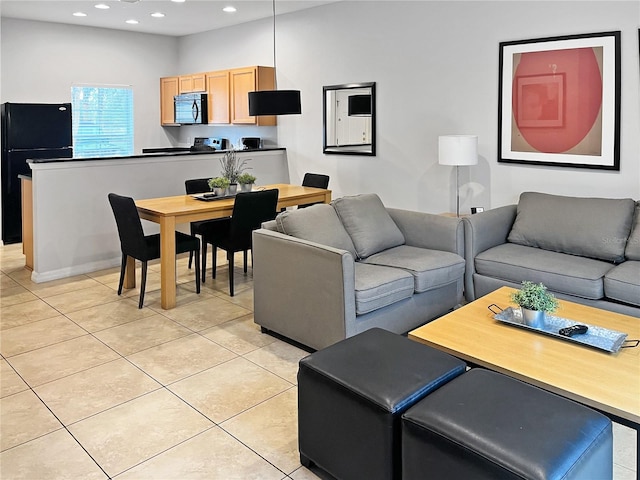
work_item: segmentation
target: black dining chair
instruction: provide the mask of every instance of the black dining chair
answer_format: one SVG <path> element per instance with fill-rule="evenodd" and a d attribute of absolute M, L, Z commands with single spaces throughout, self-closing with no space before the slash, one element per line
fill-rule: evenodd
<path fill-rule="evenodd" d="M 228 219 L 224 219 L 210 229 L 205 229 L 203 236 L 203 242 L 209 243 L 213 246 L 212 273 L 212 278 L 216 278 L 216 257 L 217 247 L 227 251 L 227 258 L 229 265 L 229 282 L 230 296 L 234 296 L 234 253 L 242 251 L 244 255 L 244 273 L 247 273 L 247 253 L 252 247 L 252 232 L 261 227 L 262 223 L 275 218 L 278 199 L 278 189 L 270 189 L 269 190 L 238 193 L 235 198 L 232 216 Z M 205 263 L 202 267 L 202 275 L 205 276 Z"/>
<path fill-rule="evenodd" d="M 187 195 L 210 192 L 211 190 L 208 183 L 209 178 L 198 178 L 196 179 L 191 179 L 185 180 L 185 190 Z M 197 235 L 202 236 L 202 232 L 205 226 L 210 230 L 214 228 L 214 224 L 225 219 L 215 219 L 211 220 L 207 220 L 191 222 L 190 225 L 190 231 L 191 235 Z M 206 264 L 207 254 L 207 244 L 203 242 L 201 251 L 201 255 L 203 264 Z M 193 253 L 190 252 L 188 264 L 189 270 L 192 266 Z M 204 283 L 204 273 L 202 280 Z"/>
<path fill-rule="evenodd" d="M 116 221 L 122 252 L 122 258 L 118 292 L 118 296 L 122 293 L 127 257 L 131 257 L 142 262 L 142 274 L 140 290 L 139 309 L 143 306 L 146 283 L 148 261 L 160 258 L 160 234 L 144 235 L 142 224 L 133 198 L 109 193 L 108 198 Z M 200 293 L 199 265 L 200 253 L 200 240 L 196 237 L 176 231 L 176 254 L 188 252 L 195 253 L 196 259 L 196 292 Z"/>
<path fill-rule="evenodd" d="M 330 178 L 328 175 L 311 173 L 305 173 L 304 178 L 303 176 L 302 186 L 305 186 L 318 188 L 327 189 L 329 182 Z M 316 202 L 307 204 L 299 205 L 298 208 L 304 208 L 321 202 Z"/>

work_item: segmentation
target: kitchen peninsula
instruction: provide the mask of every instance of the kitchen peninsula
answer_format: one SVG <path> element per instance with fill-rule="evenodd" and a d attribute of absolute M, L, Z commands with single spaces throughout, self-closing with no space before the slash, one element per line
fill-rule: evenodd
<path fill-rule="evenodd" d="M 32 173 L 33 239 L 33 265 L 32 280 L 38 283 L 118 266 L 122 258 L 116 224 L 106 196 L 112 192 L 138 199 L 185 194 L 184 180 L 218 176 L 221 168 L 219 161 L 225 152 L 193 152 L 120 157 L 77 159 L 40 159 L 28 161 Z M 249 151 L 238 151 L 238 158 L 246 160 L 252 174 L 256 176 L 258 185 L 290 182 L 285 148 L 269 148 Z M 157 224 L 142 222 L 146 234 L 158 232 Z M 188 224 L 181 228 L 188 233 Z"/>

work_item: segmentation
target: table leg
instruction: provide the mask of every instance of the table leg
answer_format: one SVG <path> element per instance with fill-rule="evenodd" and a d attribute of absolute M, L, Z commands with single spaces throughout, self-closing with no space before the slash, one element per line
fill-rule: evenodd
<path fill-rule="evenodd" d="M 176 307 L 176 257 L 175 253 L 176 249 L 175 242 L 175 217 L 167 216 L 169 217 L 162 217 L 160 221 L 161 253 L 161 307 L 164 309 L 170 309 Z"/>
<path fill-rule="evenodd" d="M 135 259 L 132 257 L 127 257 L 127 261 L 126 265 L 125 276 L 123 287 L 127 289 L 135 288 L 136 284 L 135 277 Z"/>

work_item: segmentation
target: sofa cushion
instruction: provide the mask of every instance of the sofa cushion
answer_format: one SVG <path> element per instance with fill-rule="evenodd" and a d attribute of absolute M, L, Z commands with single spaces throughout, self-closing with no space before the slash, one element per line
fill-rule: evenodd
<path fill-rule="evenodd" d="M 342 225 L 333 207 L 327 204 L 317 204 L 304 209 L 288 210 L 279 214 L 276 218 L 277 230 L 281 233 L 321 244 L 348 251 L 356 258 L 356 251 L 352 241 L 349 235 Z"/>
<path fill-rule="evenodd" d="M 551 291 L 568 294 L 590 299 L 600 299 L 604 297 L 604 285 L 603 280 L 606 273 L 614 267 L 612 264 L 598 260 L 513 244 L 506 243 L 487 250 L 476 256 L 475 261 L 475 268 L 478 274 L 518 283 L 527 280 L 537 283 L 541 282 L 547 286 Z"/>
<path fill-rule="evenodd" d="M 356 315 L 361 315 L 392 304 L 404 299 L 409 298 L 413 295 L 414 287 L 413 277 L 404 270 L 355 262 L 355 293 Z"/>
<path fill-rule="evenodd" d="M 508 238 L 509 242 L 543 249 L 615 262 L 624 261 L 624 250 L 632 225 L 635 202 L 631 199 L 584 198 L 559 196 L 533 192 L 526 192 L 521 194 L 517 209 L 516 218 Z"/>
<path fill-rule="evenodd" d="M 625 257 L 629 260 L 640 260 L 640 200 L 636 205 L 634 220 L 632 230 L 626 245 L 625 252 Z"/>
<path fill-rule="evenodd" d="M 441 251 L 401 245 L 368 257 L 363 263 L 392 267 L 404 270 L 411 274 L 414 280 L 414 291 L 419 293 L 438 288 L 463 278 L 465 266 L 464 259 L 457 254 Z"/>
<path fill-rule="evenodd" d="M 640 261 L 629 260 L 617 266 L 608 272 L 605 277 L 604 282 L 605 293 L 608 298 L 630 304 L 640 306 Z"/>
<path fill-rule="evenodd" d="M 405 242 L 404 236 L 388 213 L 379 197 L 375 194 L 361 194 L 361 195 L 341 197 L 331 202 L 337 213 L 342 223 L 352 240 L 359 258 L 365 258 L 386 249 L 401 245 Z"/>

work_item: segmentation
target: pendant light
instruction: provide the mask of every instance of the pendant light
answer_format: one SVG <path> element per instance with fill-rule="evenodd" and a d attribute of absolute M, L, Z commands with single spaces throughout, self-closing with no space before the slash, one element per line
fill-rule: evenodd
<path fill-rule="evenodd" d="M 274 90 L 255 91 L 248 94 L 249 108 L 249 116 L 274 115 L 301 114 L 300 90 L 277 90 L 276 46 L 276 19 L 275 0 L 272 0 L 273 20 L 273 54 L 274 78 Z"/>

